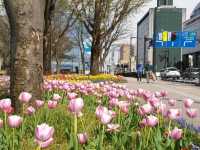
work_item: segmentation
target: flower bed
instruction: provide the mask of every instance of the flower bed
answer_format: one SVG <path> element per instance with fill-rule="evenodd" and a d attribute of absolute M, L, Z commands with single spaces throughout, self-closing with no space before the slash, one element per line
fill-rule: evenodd
<path fill-rule="evenodd" d="M 5 75 L 0 75 L 0 96 L 7 95 L 8 95 L 9 91 L 10 81 L 10 77 Z"/>
<path fill-rule="evenodd" d="M 155 149 L 162 150 L 168 149 L 172 150 L 187 149 L 191 149 L 191 147 L 200 143 L 199 133 L 180 126 L 175 120 L 180 117 L 181 110 L 169 107 L 161 102 L 168 95 L 164 91 L 153 93 L 140 89 L 136 90 L 128 90 L 123 86 L 112 83 L 105 82 L 97 83 L 70 83 L 62 81 L 53 80 L 44 82 L 44 91 L 43 100 L 36 100 L 30 104 L 31 93 L 22 92 L 19 97 L 19 101 L 23 104 L 23 110 L 21 114 L 15 115 L 12 114 L 12 109 L 10 99 L 4 99 L 0 101 L 1 116 L 0 125 L 0 144 L 0 149 L 27 149 L 32 150 L 46 148 L 50 150 L 61 149 L 84 149 L 88 150 L 92 149 L 109 150 L 123 149 L 128 150 L 134 149 L 139 150 L 151 150 Z M 185 103 L 186 109 L 181 111 L 186 111 L 189 116 L 193 118 L 197 117 L 197 113 L 195 109 L 191 109 L 192 105 L 192 101 L 186 98 Z M 174 101 L 169 101 L 169 105 L 173 105 Z"/>
<path fill-rule="evenodd" d="M 86 75 L 70 74 L 59 74 L 55 75 L 50 75 L 45 77 L 45 79 L 50 80 L 61 80 L 71 82 L 89 81 L 95 82 L 108 81 L 112 81 L 117 83 L 126 82 L 125 79 L 124 80 L 122 76 L 117 76 L 109 74 L 105 74 L 93 75 Z"/>

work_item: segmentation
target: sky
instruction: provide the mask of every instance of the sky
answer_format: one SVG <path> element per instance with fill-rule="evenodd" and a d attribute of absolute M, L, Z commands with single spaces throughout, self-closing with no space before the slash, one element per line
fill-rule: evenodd
<path fill-rule="evenodd" d="M 137 30 L 137 22 L 147 13 L 149 8 L 153 8 L 156 7 L 157 3 L 157 0 L 150 0 L 150 2 L 146 3 L 143 7 L 139 8 L 134 15 L 129 17 L 127 21 L 128 27 L 129 28 L 131 33 L 129 37 L 125 39 L 119 41 L 121 42 L 118 43 L 125 43 L 129 44 L 130 40 L 130 36 L 134 36 L 136 36 Z M 192 12 L 195 7 L 200 1 L 200 0 L 174 0 L 174 6 L 178 8 L 186 8 L 187 12 L 187 19 L 189 19 Z"/>

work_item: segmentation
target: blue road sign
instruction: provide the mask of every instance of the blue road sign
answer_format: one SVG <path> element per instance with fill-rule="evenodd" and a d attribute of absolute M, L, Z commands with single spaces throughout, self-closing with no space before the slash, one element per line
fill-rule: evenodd
<path fill-rule="evenodd" d="M 183 48 L 195 48 L 196 47 L 196 43 L 197 39 L 196 36 L 197 38 L 196 32 L 183 32 L 182 35 L 181 44 Z"/>
<path fill-rule="evenodd" d="M 196 47 L 196 32 L 175 32 L 176 34 L 176 38 L 172 41 L 171 33 L 173 32 L 169 32 L 168 36 L 168 40 L 167 41 L 163 41 L 162 34 L 164 33 L 157 33 L 154 38 L 154 47 L 157 48 L 192 48 Z"/>

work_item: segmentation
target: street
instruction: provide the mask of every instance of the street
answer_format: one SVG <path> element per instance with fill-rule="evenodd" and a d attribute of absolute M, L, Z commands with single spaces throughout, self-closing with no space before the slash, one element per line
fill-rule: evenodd
<path fill-rule="evenodd" d="M 141 88 L 145 90 L 148 90 L 152 92 L 158 91 L 165 90 L 169 93 L 168 97 L 177 100 L 177 102 L 174 108 L 179 108 L 181 111 L 181 115 L 189 121 L 189 122 L 199 126 L 200 124 L 200 87 L 188 84 L 173 82 L 169 81 L 165 81 L 159 80 L 154 82 L 152 81 L 148 84 L 147 82 L 146 84 L 146 79 L 143 79 L 143 81 L 138 83 L 136 78 L 127 78 L 126 76 L 127 83 L 124 84 L 127 88 L 135 90 L 133 89 L 136 89 Z M 189 98 L 195 101 L 193 105 L 194 108 L 198 108 L 198 117 L 194 120 L 188 118 L 185 113 L 184 108 L 183 101 L 185 98 Z"/>

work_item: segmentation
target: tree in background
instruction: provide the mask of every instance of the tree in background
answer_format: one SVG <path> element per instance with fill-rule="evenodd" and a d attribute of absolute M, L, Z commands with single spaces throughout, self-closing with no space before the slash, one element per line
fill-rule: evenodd
<path fill-rule="evenodd" d="M 74 16 L 75 10 L 71 8 L 70 2 L 69 4 L 68 1 L 62 0 L 44 0 L 46 1 L 44 17 L 45 21 L 44 36 L 44 46 L 43 53 L 44 51 L 43 60 L 44 73 L 46 74 L 51 73 L 52 51 L 54 51 L 52 43 L 58 43 L 56 44 L 57 46 L 60 40 L 63 41 L 64 38 L 76 21 L 76 17 Z M 54 37 L 55 30 L 54 27 L 58 20 L 55 19 L 57 18 L 61 18 L 64 20 L 57 23 L 61 26 L 59 26 L 59 34 L 56 36 L 57 38 Z"/>
<path fill-rule="evenodd" d="M 11 78 L 11 96 L 15 109 L 17 112 L 21 110 L 21 106 L 18 100 L 18 97 L 21 91 L 31 92 L 33 95 L 33 99 L 40 98 L 42 93 L 43 73 L 43 40 L 44 24 L 44 20 L 45 0 L 37 0 L 31 1 L 33 0 L 4 0 L 6 11 L 9 19 L 10 29 L 10 42 L 11 70 L 10 74 Z"/>
<path fill-rule="evenodd" d="M 73 34 L 74 46 L 79 48 L 80 51 L 81 61 L 83 72 L 81 73 L 85 74 L 85 47 L 84 43 L 85 41 L 90 39 L 90 36 L 85 29 L 83 24 L 79 22 L 77 22 L 73 29 L 72 34 Z"/>
<path fill-rule="evenodd" d="M 72 9 L 76 9 L 76 15 L 83 24 L 87 31 L 91 36 L 92 37 L 91 64 L 90 73 L 94 75 L 99 73 L 99 71 L 101 64 L 100 62 L 103 51 L 103 49 L 105 53 L 107 53 L 106 51 L 110 49 L 104 48 L 104 45 L 108 45 L 108 48 L 110 44 L 105 44 L 106 40 L 104 39 L 109 39 L 110 36 L 115 34 L 113 32 L 117 32 L 117 28 L 122 24 L 129 14 L 130 14 L 139 7 L 146 1 L 144 0 L 93 0 L 95 1 L 87 0 L 72 0 L 74 1 L 68 0 L 71 2 L 72 8 Z"/>

